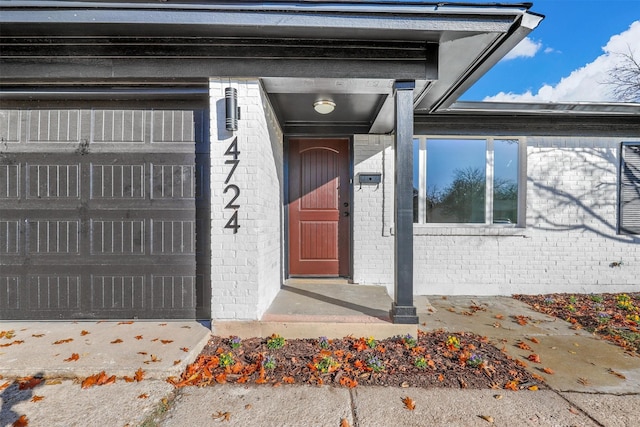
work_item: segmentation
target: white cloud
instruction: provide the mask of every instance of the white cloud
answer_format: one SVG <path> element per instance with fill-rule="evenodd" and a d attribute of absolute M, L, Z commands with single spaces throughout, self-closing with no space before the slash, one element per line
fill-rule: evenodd
<path fill-rule="evenodd" d="M 502 60 L 509 60 L 522 57 L 533 57 L 539 51 L 543 43 L 534 41 L 528 37 L 526 37 L 507 54 Z"/>
<path fill-rule="evenodd" d="M 612 36 L 608 42 L 603 48 L 604 53 L 588 64 L 571 72 L 568 76 L 564 77 L 556 85 L 544 84 L 534 93 L 530 90 L 523 93 L 509 93 L 501 92 L 494 96 L 486 97 L 483 101 L 558 102 L 571 102 L 580 101 L 603 102 L 615 101 L 611 93 L 611 86 L 602 83 L 608 80 L 608 71 L 620 63 L 621 57 L 617 54 L 629 52 L 629 46 L 636 54 L 640 54 L 640 21 L 634 21 L 627 30 L 617 35 Z"/>

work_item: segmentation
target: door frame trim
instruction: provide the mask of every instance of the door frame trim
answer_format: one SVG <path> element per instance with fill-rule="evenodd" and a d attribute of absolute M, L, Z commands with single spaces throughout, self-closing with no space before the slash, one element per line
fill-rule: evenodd
<path fill-rule="evenodd" d="M 345 278 L 352 282 L 353 278 L 354 256 L 354 241 L 353 237 L 354 231 L 354 217 L 353 213 L 354 189 L 353 181 L 354 177 L 354 140 L 353 135 L 343 135 L 339 134 L 335 135 L 301 134 L 286 134 L 283 139 L 283 186 L 283 204 L 282 208 L 284 212 L 283 219 L 283 250 L 284 280 L 291 278 L 289 264 L 289 193 L 289 139 L 346 139 L 348 144 L 349 151 L 348 156 L 349 184 L 349 201 L 351 208 L 351 221 L 349 221 L 349 274 Z"/>

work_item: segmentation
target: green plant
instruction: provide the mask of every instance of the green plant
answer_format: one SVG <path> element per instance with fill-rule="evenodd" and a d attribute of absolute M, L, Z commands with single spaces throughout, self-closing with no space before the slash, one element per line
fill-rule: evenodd
<path fill-rule="evenodd" d="M 319 362 L 315 363 L 315 365 L 316 369 L 323 373 L 331 372 L 341 365 L 331 357 L 329 356 L 324 356 Z"/>
<path fill-rule="evenodd" d="M 448 336 L 446 343 L 446 346 L 450 349 L 459 349 L 460 347 L 460 339 L 454 336 Z"/>
<path fill-rule="evenodd" d="M 483 364 L 485 362 L 484 361 L 480 355 L 474 354 L 472 356 L 467 359 L 466 364 L 469 366 L 476 368 Z"/>
<path fill-rule="evenodd" d="M 418 368 L 423 369 L 427 368 L 428 364 L 426 359 L 423 357 L 417 357 L 414 362 L 414 366 Z"/>
<path fill-rule="evenodd" d="M 631 321 L 636 323 L 636 324 L 640 325 L 640 315 L 636 314 L 629 314 L 631 315 L 627 315 L 626 318 Z"/>
<path fill-rule="evenodd" d="M 376 339 L 375 341 L 374 337 L 370 336 L 365 341 L 368 347 L 371 348 L 375 348 L 377 344 Z"/>
<path fill-rule="evenodd" d="M 572 294 L 569 298 L 570 305 L 571 304 L 575 304 L 577 302 L 577 298 L 573 295 Z"/>
<path fill-rule="evenodd" d="M 603 312 L 599 312 L 597 315 L 597 319 L 599 324 L 607 324 L 610 320 L 610 318 L 609 314 Z"/>
<path fill-rule="evenodd" d="M 605 300 L 604 299 L 601 295 L 591 294 L 589 298 L 590 298 L 590 300 L 596 303 L 601 303 Z"/>
<path fill-rule="evenodd" d="M 278 349 L 282 348 L 285 344 L 285 339 L 279 335 L 277 334 L 272 334 L 267 340 L 267 348 L 272 349 Z"/>
<path fill-rule="evenodd" d="M 240 347 L 241 345 L 241 340 L 239 337 L 235 336 L 231 336 L 229 340 L 229 345 L 230 345 L 232 349 L 236 349 Z"/>
<path fill-rule="evenodd" d="M 376 356 L 371 356 L 366 360 L 367 366 L 368 368 L 377 373 L 383 371 L 385 368 L 384 362 L 381 360 Z"/>
<path fill-rule="evenodd" d="M 564 307 L 567 311 L 574 313 L 572 312 L 576 312 L 576 308 L 571 304 L 569 304 Z"/>
<path fill-rule="evenodd" d="M 416 347 L 417 343 L 416 339 L 414 338 L 409 334 L 405 335 L 407 336 L 401 337 L 401 341 L 404 345 L 406 348 L 410 349 Z"/>
<path fill-rule="evenodd" d="M 272 370 L 276 368 L 276 361 L 275 357 L 269 355 L 264 358 L 262 362 L 262 366 L 266 369 Z"/>
<path fill-rule="evenodd" d="M 324 349 L 328 349 L 330 344 L 327 338 L 323 336 L 318 339 L 318 344 L 320 348 Z"/>
<path fill-rule="evenodd" d="M 634 311 L 638 309 L 633 305 L 631 298 L 626 294 L 622 294 L 617 296 L 616 297 L 617 303 L 617 307 L 624 310 L 629 311 Z"/>
<path fill-rule="evenodd" d="M 221 367 L 225 367 L 233 365 L 235 362 L 234 358 L 232 353 L 228 352 L 229 353 L 223 353 L 219 355 L 219 364 Z"/>

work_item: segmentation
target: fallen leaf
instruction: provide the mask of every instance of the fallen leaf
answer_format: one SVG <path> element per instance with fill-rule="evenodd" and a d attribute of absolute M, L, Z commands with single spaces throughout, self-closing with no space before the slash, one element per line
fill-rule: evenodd
<path fill-rule="evenodd" d="M 496 319 L 500 320 L 504 319 L 504 316 L 501 314 L 496 314 L 495 317 Z"/>
<path fill-rule="evenodd" d="M 124 381 L 128 383 L 130 383 L 135 381 L 134 378 L 127 376 L 123 376 Z"/>
<path fill-rule="evenodd" d="M 150 396 L 146 393 L 142 393 L 144 394 L 141 394 L 137 397 L 140 399 L 146 399 Z"/>
<path fill-rule="evenodd" d="M 613 370 L 614 369 L 608 369 L 608 373 L 609 373 L 616 376 L 621 379 L 626 379 L 626 377 L 622 374 Z"/>
<path fill-rule="evenodd" d="M 567 409 L 570 410 L 568 411 L 575 415 L 578 415 L 579 413 L 575 408 L 571 407 Z"/>
<path fill-rule="evenodd" d="M 585 386 L 589 386 L 590 384 L 589 380 L 586 378 L 580 377 L 582 378 L 578 378 L 577 382 L 582 385 Z"/>
<path fill-rule="evenodd" d="M 32 337 L 37 338 L 43 337 L 46 334 L 32 334 Z"/>
<path fill-rule="evenodd" d="M 293 384 L 295 381 L 296 380 L 292 377 L 290 376 L 286 376 L 282 378 L 282 381 L 287 384 Z"/>
<path fill-rule="evenodd" d="M 230 421 L 231 412 L 224 412 L 218 411 L 217 413 L 213 414 L 212 415 L 213 418 L 220 421 Z"/>
<path fill-rule="evenodd" d="M 85 336 L 91 333 L 85 330 L 82 330 L 80 334 L 81 336 Z"/>
<path fill-rule="evenodd" d="M 160 324 L 158 325 L 160 326 L 167 326 L 167 323 L 162 323 Z"/>
<path fill-rule="evenodd" d="M 161 343 L 164 344 L 168 344 L 173 342 L 173 340 L 161 340 Z"/>
<path fill-rule="evenodd" d="M 535 363 L 541 363 L 540 356 L 534 353 L 528 356 L 528 360 Z"/>
<path fill-rule="evenodd" d="M 494 418 L 492 416 L 486 415 L 479 415 L 479 417 L 486 421 L 490 423 L 494 423 Z"/>
<path fill-rule="evenodd" d="M 40 384 L 43 380 L 42 378 L 36 377 L 26 377 L 19 380 L 19 390 L 25 390 L 32 389 Z"/>
<path fill-rule="evenodd" d="M 252 405 L 250 404 L 246 404 L 244 408 L 246 409 L 244 410 L 248 410 L 252 408 Z"/>
<path fill-rule="evenodd" d="M 402 399 L 402 401 L 407 409 L 410 410 L 414 410 L 415 408 L 415 401 L 409 397 L 407 396 Z"/>
<path fill-rule="evenodd" d="M 73 354 L 68 358 L 63 360 L 65 361 L 63 362 L 68 362 L 75 361 L 79 360 L 79 354 L 75 353 L 71 353 Z"/>
<path fill-rule="evenodd" d="M 140 368 L 135 372 L 135 374 L 134 378 L 136 382 L 139 382 L 143 380 L 144 378 L 145 371 Z"/>
<path fill-rule="evenodd" d="M 111 344 L 116 344 L 124 342 L 122 341 L 124 340 L 117 338 L 119 339 L 117 339 L 113 341 L 111 341 Z"/>
<path fill-rule="evenodd" d="M 554 372 L 551 368 L 545 367 L 544 369 L 543 367 L 543 372 L 548 373 L 546 374 L 553 375 L 554 373 Z"/>
<path fill-rule="evenodd" d="M 174 360 L 173 365 L 175 366 L 180 364 L 181 362 L 181 360 Z"/>
<path fill-rule="evenodd" d="M 183 347 L 180 349 L 184 352 L 189 352 L 189 348 L 185 347 Z"/>
<path fill-rule="evenodd" d="M 496 400 L 499 400 L 503 398 L 503 395 L 499 394 L 497 394 L 493 396 Z"/>
<path fill-rule="evenodd" d="M 538 386 L 537 385 L 533 385 L 527 388 L 531 391 L 536 391 L 538 390 Z"/>
<path fill-rule="evenodd" d="M 517 343 L 517 347 L 523 350 L 527 350 L 529 351 L 533 349 L 527 344 L 521 341 Z"/>
<path fill-rule="evenodd" d="M 149 353 L 141 351 L 136 354 L 144 355 L 146 355 Z"/>
<path fill-rule="evenodd" d="M 44 396 L 36 395 L 34 395 L 31 399 L 30 401 L 36 403 L 34 402 L 38 402 L 44 399 Z"/>
<path fill-rule="evenodd" d="M 6 382 L 0 385 L 0 391 L 1 391 L 9 387 L 12 383 L 11 381 L 6 381 Z"/>
<path fill-rule="evenodd" d="M 142 335 L 139 335 L 134 337 L 136 340 L 142 340 L 143 338 L 143 336 Z"/>
<path fill-rule="evenodd" d="M 12 427 L 24 427 L 28 426 L 28 417 L 27 419 L 26 415 L 21 415 L 12 425 Z"/>
<path fill-rule="evenodd" d="M 56 345 L 61 344 L 68 343 L 73 341 L 73 338 L 67 338 L 69 339 L 64 339 L 56 341 L 52 344 Z"/>
<path fill-rule="evenodd" d="M 534 343 L 537 344 L 541 343 L 540 342 L 537 338 L 533 337 L 530 337 L 529 340 Z"/>
<path fill-rule="evenodd" d="M 340 427 L 350 427 L 350 425 L 348 421 L 346 420 L 348 419 L 342 418 L 340 423 Z"/>
<path fill-rule="evenodd" d="M 118 322 L 117 325 L 129 325 L 135 323 L 132 321 L 120 321 L 122 322 Z"/>
<path fill-rule="evenodd" d="M 49 379 L 45 381 L 45 385 L 58 385 L 62 384 L 62 380 L 58 378 L 54 379 Z"/>
<path fill-rule="evenodd" d="M 504 387 L 506 389 L 516 391 L 518 390 L 518 381 L 516 380 L 511 380 L 506 383 Z"/>
<path fill-rule="evenodd" d="M 82 389 L 86 389 L 96 385 L 97 380 L 97 376 L 93 375 L 95 376 L 90 376 L 86 378 L 82 381 L 81 386 Z"/>

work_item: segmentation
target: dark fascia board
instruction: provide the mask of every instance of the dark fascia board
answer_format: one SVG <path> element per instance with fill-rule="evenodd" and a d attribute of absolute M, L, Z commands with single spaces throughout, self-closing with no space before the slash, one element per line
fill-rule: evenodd
<path fill-rule="evenodd" d="M 438 41 L 441 32 L 463 28 L 471 32 L 506 32 L 525 6 L 471 5 L 425 2 L 398 3 L 352 2 L 222 2 L 200 3 L 31 1 L 0 2 L 0 19 L 3 35 L 15 36 L 22 35 L 158 35 L 258 37 L 343 38 L 349 39 Z"/>
<path fill-rule="evenodd" d="M 459 114 L 496 115 L 570 115 L 576 116 L 581 115 L 628 115 L 635 116 L 640 118 L 640 103 L 591 102 L 495 102 L 473 101 L 458 101 L 452 105 L 449 109 L 440 111 L 442 114 L 461 115 Z"/>
<path fill-rule="evenodd" d="M 568 113 L 557 112 L 540 114 L 532 113 L 524 114 L 520 113 L 484 114 L 459 112 L 455 114 L 418 114 L 414 116 L 414 134 L 435 135 L 465 135 L 474 136 L 479 135 L 512 136 L 516 135 L 529 136 L 568 136 L 617 137 L 632 138 L 636 140 L 640 139 L 640 122 L 637 115 L 628 114 Z"/>

